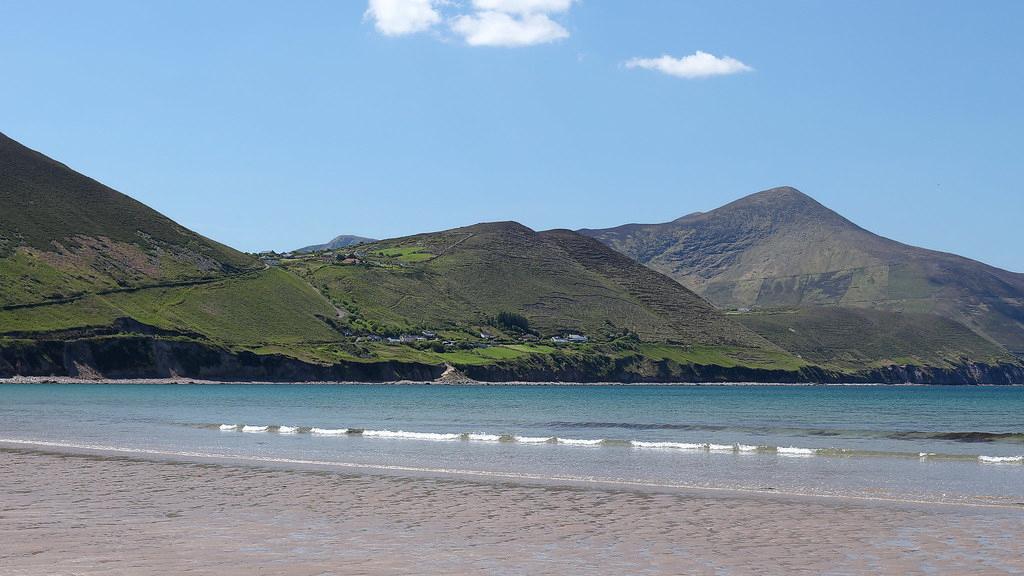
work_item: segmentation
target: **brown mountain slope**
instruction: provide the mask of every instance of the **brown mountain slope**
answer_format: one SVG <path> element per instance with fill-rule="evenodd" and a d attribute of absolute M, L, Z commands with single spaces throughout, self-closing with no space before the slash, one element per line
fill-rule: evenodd
<path fill-rule="evenodd" d="M 909 246 L 870 233 L 793 188 L 775 188 L 746 197 L 707 213 L 695 213 L 665 224 L 632 224 L 609 229 L 581 231 L 693 289 L 720 307 L 800 307 L 836 305 L 914 312 L 932 312 L 957 321 L 1024 357 L 1024 276 L 951 254 Z"/>

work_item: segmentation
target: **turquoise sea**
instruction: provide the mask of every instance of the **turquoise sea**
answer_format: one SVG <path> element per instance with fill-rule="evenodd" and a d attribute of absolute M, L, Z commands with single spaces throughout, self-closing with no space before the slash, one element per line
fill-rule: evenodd
<path fill-rule="evenodd" d="M 509 480 L 604 483 L 637 486 L 727 489 L 788 493 L 1008 505 L 1024 504 L 1024 387 L 814 386 L 600 386 L 274 385 L 110 385 L 10 384 L 0 386 L 0 446 L 54 450 L 83 450 L 189 459 L 212 458 L 402 474 L 460 475 Z"/>

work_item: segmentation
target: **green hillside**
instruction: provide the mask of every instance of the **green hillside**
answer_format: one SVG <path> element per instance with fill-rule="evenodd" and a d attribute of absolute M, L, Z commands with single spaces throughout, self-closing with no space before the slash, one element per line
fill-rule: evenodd
<path fill-rule="evenodd" d="M 281 265 L 313 284 L 346 313 L 345 322 L 351 329 L 390 333 L 430 330 L 477 336 L 481 332 L 514 335 L 493 321 L 503 312 L 522 316 L 527 324 L 522 332 L 545 338 L 574 332 L 605 343 L 631 334 L 642 341 L 752 349 L 775 349 L 769 343 L 725 317 L 687 289 L 592 240 L 568 231 L 535 232 L 517 223 L 492 223 L 366 244 L 353 251 L 353 263 L 340 263 L 341 254 L 300 257 L 284 261 Z"/>
<path fill-rule="evenodd" d="M 664 224 L 632 224 L 606 230 L 581 230 L 636 260 L 679 281 L 722 308 L 785 308 L 836 305 L 894 311 L 935 313 L 961 323 L 1024 358 L 1024 275 L 1009 272 L 958 256 L 904 245 L 868 232 L 793 188 L 777 188 L 746 197 L 707 213 L 692 214 Z"/>
<path fill-rule="evenodd" d="M 214 278 L 258 268 L 260 264 L 244 254 L 195 234 L 148 207 L 0 134 L 0 303 L 20 304 L 72 297 L 96 291 Z"/>
<path fill-rule="evenodd" d="M 0 134 L 0 338 L 67 339 L 109 334 L 115 324 L 124 332 L 127 318 L 169 337 L 190 340 L 235 350 L 286 350 L 300 356 L 304 350 L 296 345 L 338 340 L 339 335 L 328 322 L 337 313 L 325 299 L 305 283 L 281 270 L 267 268 L 257 259 L 200 236 L 142 204 Z"/>

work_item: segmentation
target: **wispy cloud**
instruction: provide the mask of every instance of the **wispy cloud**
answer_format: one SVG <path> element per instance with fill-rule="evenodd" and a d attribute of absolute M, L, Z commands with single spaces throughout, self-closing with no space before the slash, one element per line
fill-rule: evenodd
<path fill-rule="evenodd" d="M 469 15 L 458 16 L 451 24 L 451 29 L 465 40 L 470 46 L 488 46 L 519 47 L 547 43 L 566 38 L 570 35 L 567 30 L 545 14 L 537 13 L 529 13 L 518 16 L 507 13 L 494 11 L 484 11 Z"/>
<path fill-rule="evenodd" d="M 577 0 L 472 0 L 468 3 L 458 3 L 451 0 L 370 0 L 364 17 L 373 21 L 376 29 L 384 35 L 399 36 L 429 31 L 446 22 L 449 31 L 470 46 L 522 47 L 552 42 L 569 37 L 568 30 L 550 16 L 567 12 Z"/>
<path fill-rule="evenodd" d="M 437 3 L 433 0 L 369 0 L 368 8 L 365 13 L 365 17 L 373 20 L 376 28 L 380 33 L 390 36 L 397 36 L 426 31 L 441 21 L 441 15 L 435 7 Z"/>
<path fill-rule="evenodd" d="M 717 76 L 729 75 L 753 71 L 752 67 L 732 57 L 720 57 L 698 50 L 694 54 L 678 58 L 667 55 L 663 55 L 657 58 L 632 58 L 625 63 L 626 68 L 639 68 L 657 71 L 669 75 L 687 79 Z"/>

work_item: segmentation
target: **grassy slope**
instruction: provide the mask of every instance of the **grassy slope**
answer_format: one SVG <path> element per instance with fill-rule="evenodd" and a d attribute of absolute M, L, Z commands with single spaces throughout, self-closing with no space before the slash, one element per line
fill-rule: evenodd
<path fill-rule="evenodd" d="M 906 312 L 890 312 L 859 308 L 821 307 L 787 310 L 763 311 L 733 315 L 738 321 L 767 338 L 813 362 L 842 370 L 854 370 L 891 365 L 910 365 L 948 368 L 962 363 L 965 359 L 991 364 L 1013 361 L 1013 357 L 999 346 L 981 337 L 957 322 L 934 314 Z"/>
<path fill-rule="evenodd" d="M 479 333 L 486 330 L 505 343 L 477 349 L 451 349 L 441 352 L 404 346 L 360 344 L 358 352 L 378 358 L 450 363 L 466 367 L 544 357 L 556 360 L 639 357 L 680 363 L 798 370 L 807 364 L 726 318 L 692 292 L 592 240 L 568 231 L 534 232 L 516 223 L 492 223 L 378 242 L 337 253 L 359 252 L 365 263 L 357 265 L 340 265 L 328 254 L 284 260 L 283 266 L 311 283 L 347 313 L 343 322 L 354 330 L 396 334 L 428 329 L 437 331 L 442 338 L 466 342 L 480 342 Z M 533 332 L 542 338 L 574 331 L 589 336 L 591 344 L 556 348 L 545 343 L 513 343 L 519 335 L 488 325 L 488 319 L 503 311 L 525 315 Z"/>
<path fill-rule="evenodd" d="M 256 268 L 259 263 L 250 257 L 192 232 L 144 205 L 0 134 L 0 280 L 0 301 L 3 305 L 33 302 L 125 287 L 217 277 Z"/>
<path fill-rule="evenodd" d="M 249 256 L 195 234 L 148 207 L 0 134 L 0 334 L 43 332 L 108 327 L 118 318 L 130 318 L 161 329 L 235 349 L 285 350 L 294 355 L 308 355 L 308 347 L 338 340 L 340 334 L 319 317 L 330 318 L 336 314 L 332 306 L 304 282 L 278 269 L 261 270 L 262 264 Z M 17 307 L 44 303 L 48 305 Z"/>
<path fill-rule="evenodd" d="M 339 334 L 321 318 L 332 318 L 335 313 L 332 306 L 301 280 L 281 270 L 270 269 L 202 284 L 165 288 L 153 288 L 103 295 L 92 295 L 73 302 L 0 311 L 0 333 L 57 331 L 77 328 L 110 326 L 117 318 L 130 318 L 163 330 L 178 332 L 229 348 L 274 351 L 291 351 L 292 355 L 303 356 L 305 347 L 339 340 Z"/>
<path fill-rule="evenodd" d="M 690 215 L 666 224 L 629 225 L 611 229 L 583 231 L 643 263 L 680 281 L 721 307 L 811 307 L 837 305 L 909 312 L 933 312 L 960 322 L 1014 352 L 1024 356 L 1024 275 L 1004 271 L 957 256 L 911 247 L 871 234 L 790 187 L 755 194 L 710 212 Z"/>
<path fill-rule="evenodd" d="M 349 310 L 347 321 L 356 329 L 370 328 L 393 332 L 428 329 L 465 335 L 500 331 L 487 325 L 487 319 L 503 311 L 519 313 L 528 318 L 531 328 L 543 337 L 569 332 L 581 332 L 597 342 L 608 342 L 631 332 L 644 341 L 757 350 L 777 349 L 743 327 L 727 319 L 700 298 L 670 280 L 648 270 L 596 242 L 567 231 L 537 233 L 515 223 L 494 223 L 379 242 L 359 248 L 368 262 L 360 265 L 331 264 L 316 256 L 284 262 L 286 267 L 314 284 L 338 306 Z"/>

